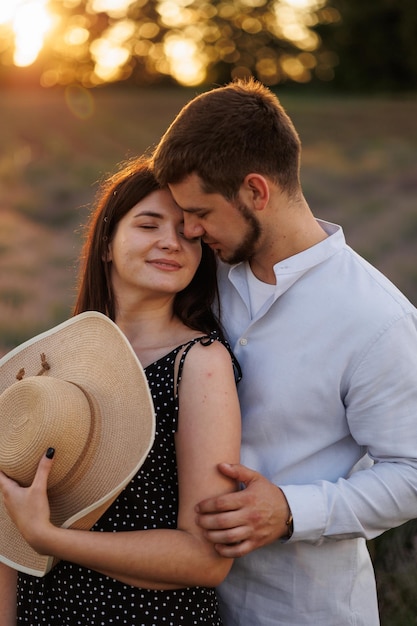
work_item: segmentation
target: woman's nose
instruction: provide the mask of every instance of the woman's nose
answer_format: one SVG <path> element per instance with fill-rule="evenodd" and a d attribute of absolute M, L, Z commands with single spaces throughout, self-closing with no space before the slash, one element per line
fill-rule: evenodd
<path fill-rule="evenodd" d="M 179 250 L 181 246 L 180 238 L 180 234 L 174 228 L 166 231 L 164 236 L 160 240 L 160 247 L 166 249 L 175 250 Z"/>

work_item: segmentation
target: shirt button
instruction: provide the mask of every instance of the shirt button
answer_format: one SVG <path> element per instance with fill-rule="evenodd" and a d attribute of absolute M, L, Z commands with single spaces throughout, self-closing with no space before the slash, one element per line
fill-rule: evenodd
<path fill-rule="evenodd" d="M 239 341 L 240 345 L 242 346 L 246 346 L 248 342 L 249 341 L 245 338 L 241 338 Z"/>

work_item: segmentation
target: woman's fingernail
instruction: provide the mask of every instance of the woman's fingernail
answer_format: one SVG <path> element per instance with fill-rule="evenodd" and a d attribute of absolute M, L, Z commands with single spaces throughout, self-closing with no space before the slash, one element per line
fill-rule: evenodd
<path fill-rule="evenodd" d="M 55 449 L 52 447 L 50 447 L 46 452 L 46 456 L 48 459 L 52 459 L 55 453 Z"/>

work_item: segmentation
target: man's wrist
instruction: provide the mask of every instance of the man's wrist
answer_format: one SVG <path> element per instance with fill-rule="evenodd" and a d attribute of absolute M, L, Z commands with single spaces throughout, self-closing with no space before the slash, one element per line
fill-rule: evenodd
<path fill-rule="evenodd" d="M 292 537 L 294 529 L 293 520 L 293 516 L 290 509 L 290 511 L 289 516 L 286 522 L 287 529 L 288 529 L 287 533 L 284 538 L 290 539 Z"/>
<path fill-rule="evenodd" d="M 294 531 L 293 518 L 292 512 L 285 494 L 282 489 L 278 487 L 285 501 L 286 507 L 286 513 L 285 511 L 286 516 L 283 521 L 284 526 L 282 534 L 279 538 L 283 541 L 289 540 L 292 536 Z"/>

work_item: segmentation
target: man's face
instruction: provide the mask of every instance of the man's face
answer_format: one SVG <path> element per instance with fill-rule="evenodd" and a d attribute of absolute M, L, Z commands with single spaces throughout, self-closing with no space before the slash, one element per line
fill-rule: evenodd
<path fill-rule="evenodd" d="M 183 182 L 168 185 L 176 202 L 184 212 L 184 235 L 189 238 L 200 237 L 216 252 L 221 260 L 230 264 L 234 264 L 249 260 L 255 253 L 261 234 L 261 227 L 258 219 L 248 206 L 240 202 L 230 202 L 219 193 L 207 193 L 203 191 L 199 177 L 195 174 L 190 174 Z"/>

